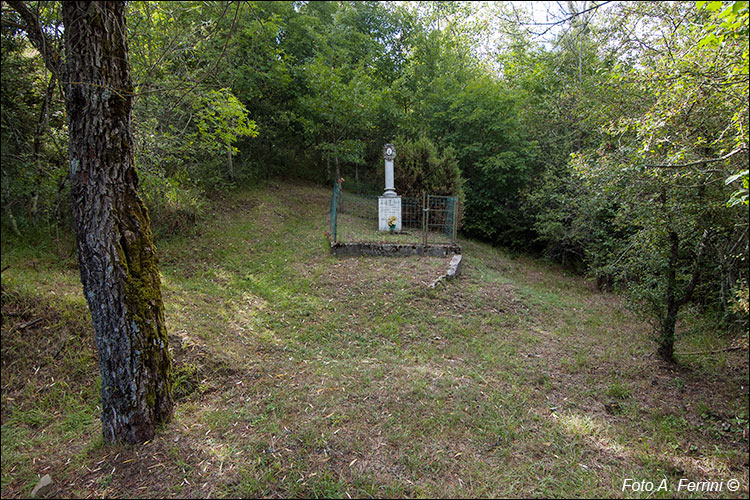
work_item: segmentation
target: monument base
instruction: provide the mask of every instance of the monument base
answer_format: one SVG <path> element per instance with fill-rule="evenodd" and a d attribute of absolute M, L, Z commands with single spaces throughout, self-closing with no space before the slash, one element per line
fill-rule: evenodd
<path fill-rule="evenodd" d="M 395 231 L 401 231 L 402 227 L 401 204 L 401 196 L 379 196 L 379 215 L 378 220 L 379 222 L 378 231 L 390 231 L 390 228 L 388 224 L 388 219 L 392 216 L 396 216 L 396 222 Z"/>

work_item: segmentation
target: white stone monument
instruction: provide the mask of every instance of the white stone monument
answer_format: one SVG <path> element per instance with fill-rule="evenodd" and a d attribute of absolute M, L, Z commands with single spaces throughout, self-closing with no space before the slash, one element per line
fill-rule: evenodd
<path fill-rule="evenodd" d="M 394 186 L 394 173 L 393 162 L 396 152 L 395 148 L 391 143 L 384 145 L 385 173 L 385 190 L 382 196 L 379 197 L 379 231 L 390 231 L 389 219 L 395 216 L 395 224 L 394 231 L 401 231 L 402 227 L 401 206 L 401 197 L 397 195 Z"/>

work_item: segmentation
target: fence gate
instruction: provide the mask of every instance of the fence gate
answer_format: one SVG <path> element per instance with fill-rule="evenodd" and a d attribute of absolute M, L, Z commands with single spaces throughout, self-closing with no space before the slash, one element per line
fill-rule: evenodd
<path fill-rule="evenodd" d="M 456 197 L 423 194 L 423 228 L 422 232 L 423 236 L 423 244 L 427 245 L 431 242 L 443 242 L 446 240 L 455 243 L 457 230 L 457 211 L 458 205 Z"/>

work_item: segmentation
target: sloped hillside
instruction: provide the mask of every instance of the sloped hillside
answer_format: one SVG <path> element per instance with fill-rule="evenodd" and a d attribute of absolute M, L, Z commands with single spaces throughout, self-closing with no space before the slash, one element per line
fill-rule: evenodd
<path fill-rule="evenodd" d="M 647 325 L 627 311 L 617 296 L 596 291 L 588 281 L 539 260 L 512 256 L 483 244 L 462 240 L 465 258 L 462 277 L 432 291 L 426 286 L 443 272 L 450 258 L 333 258 L 324 235 L 328 191 L 305 185 L 282 184 L 215 199 L 210 214 L 194 231 L 158 242 L 167 316 L 177 375 L 175 417 L 153 441 L 137 447 L 105 446 L 100 437 L 96 356 L 70 242 L 23 243 L 3 237 L 2 310 L 2 498 L 28 496 L 41 475 L 50 474 L 63 497 L 293 497 L 444 497 L 561 496 L 628 497 L 648 495 L 622 489 L 624 479 L 660 481 L 665 477 L 674 490 L 651 497 L 746 496 L 748 492 L 748 363 L 746 350 L 682 357 L 680 368 L 659 361 Z M 700 333 L 686 323 L 677 346 L 678 353 L 724 348 L 732 339 Z M 722 493 L 677 491 L 680 479 L 725 481 Z M 729 479 L 740 480 L 740 491 L 727 491 Z"/>

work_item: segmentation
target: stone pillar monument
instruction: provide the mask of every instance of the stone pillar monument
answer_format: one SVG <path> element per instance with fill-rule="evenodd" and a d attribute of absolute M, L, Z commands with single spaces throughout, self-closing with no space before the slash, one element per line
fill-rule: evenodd
<path fill-rule="evenodd" d="M 402 227 L 401 206 L 401 197 L 396 194 L 394 183 L 394 170 L 393 163 L 396 153 L 395 147 L 391 143 L 384 145 L 385 175 L 385 190 L 382 196 L 379 197 L 379 231 L 390 231 L 391 227 L 389 223 L 389 219 L 392 221 L 391 217 L 395 217 L 394 231 L 401 231 Z"/>
<path fill-rule="evenodd" d="M 386 144 L 384 148 L 385 172 L 385 188 L 383 196 L 386 197 L 395 197 L 397 196 L 394 185 L 394 172 L 393 161 L 395 157 L 395 147 L 391 144 Z"/>

